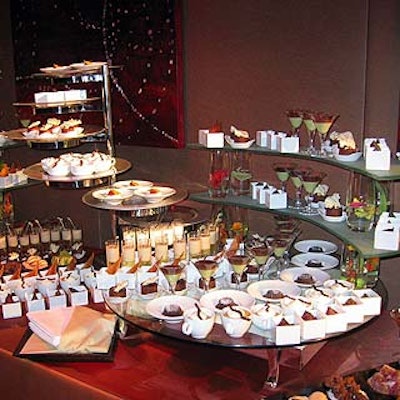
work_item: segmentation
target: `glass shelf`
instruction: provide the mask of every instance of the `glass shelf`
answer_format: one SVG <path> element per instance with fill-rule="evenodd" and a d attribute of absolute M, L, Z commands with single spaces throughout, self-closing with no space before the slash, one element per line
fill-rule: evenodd
<path fill-rule="evenodd" d="M 319 162 L 325 164 L 335 166 L 350 171 L 354 171 L 378 181 L 395 181 L 400 180 L 400 160 L 391 159 L 391 168 L 389 171 L 379 170 L 365 170 L 365 160 L 362 158 L 355 162 L 348 163 L 344 162 L 341 162 L 331 158 L 311 157 L 309 155 L 301 153 L 283 153 L 276 151 L 269 150 L 264 147 L 253 145 L 249 149 L 240 150 L 234 149 L 229 146 L 225 146 L 224 148 L 218 149 L 207 148 L 202 145 L 193 143 L 187 145 L 187 149 L 211 151 L 220 150 L 235 152 L 233 151 L 242 151 L 249 152 L 254 154 L 293 158 L 294 159 L 301 159 Z"/>
<path fill-rule="evenodd" d="M 28 187 L 39 185 L 41 184 L 41 182 L 33 180 L 27 180 L 29 181 L 16 185 L 15 185 L 4 187 L 0 187 L 0 193 L 3 193 L 12 191 Z"/>
<path fill-rule="evenodd" d="M 383 258 L 388 258 L 400 255 L 400 251 L 388 251 L 373 248 L 374 235 L 373 231 L 363 233 L 351 231 L 347 226 L 345 222 L 339 223 L 328 222 L 322 219 L 319 215 L 315 216 L 311 216 L 301 215 L 298 211 L 290 209 L 270 209 L 247 196 L 237 196 L 229 195 L 223 198 L 210 198 L 208 193 L 195 193 L 190 195 L 190 199 L 196 201 L 203 203 L 225 206 L 239 206 L 248 209 L 280 215 L 290 216 L 303 221 L 310 223 L 319 227 L 333 235 L 342 241 L 352 245 L 366 258 L 376 257 Z"/>

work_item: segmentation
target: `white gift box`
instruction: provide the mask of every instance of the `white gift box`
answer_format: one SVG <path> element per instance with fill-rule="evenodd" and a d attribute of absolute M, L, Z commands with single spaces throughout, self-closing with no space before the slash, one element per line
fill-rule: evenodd
<path fill-rule="evenodd" d="M 270 190 L 266 191 L 266 194 L 265 203 L 268 209 L 278 209 L 287 208 L 287 193 L 284 191 L 273 188 L 270 188 Z"/>
<path fill-rule="evenodd" d="M 12 275 L 8 275 L 3 277 L 5 283 L 5 287 L 11 291 L 14 291 L 14 289 L 22 284 L 22 280 L 20 279 L 13 279 L 11 280 Z"/>
<path fill-rule="evenodd" d="M 78 285 L 80 286 L 70 286 L 68 292 L 67 291 L 70 305 L 72 306 L 87 305 L 89 302 L 88 295 L 88 291 L 86 287 L 82 285 Z"/>
<path fill-rule="evenodd" d="M 365 315 L 380 315 L 382 307 L 382 299 L 374 290 L 370 289 L 360 289 L 354 291 L 359 299 L 360 299 L 363 305 L 363 311 Z"/>
<path fill-rule="evenodd" d="M 324 338 L 326 335 L 326 325 L 325 320 L 320 312 L 316 310 L 304 311 L 311 314 L 315 319 L 305 320 L 302 315 L 299 315 L 301 332 L 301 338 L 304 340 L 310 340 Z"/>
<path fill-rule="evenodd" d="M 106 266 L 96 273 L 96 277 L 97 287 L 100 289 L 108 289 L 116 285 L 116 274 L 108 274 Z"/>
<path fill-rule="evenodd" d="M 374 248 L 377 249 L 397 251 L 399 250 L 400 235 L 400 231 L 399 227 L 392 224 L 393 223 L 378 222 L 374 232 Z"/>
<path fill-rule="evenodd" d="M 47 300 L 47 304 L 49 309 L 61 308 L 62 307 L 67 307 L 67 297 L 65 293 L 62 289 L 57 289 L 55 290 L 49 290 Z"/>
<path fill-rule="evenodd" d="M 347 318 L 345 312 L 342 307 L 337 304 L 326 304 L 318 306 L 318 308 L 325 316 L 325 324 L 326 334 L 341 332 L 347 331 Z M 329 314 L 327 309 L 333 310 L 334 313 Z"/>
<path fill-rule="evenodd" d="M 70 287 L 73 286 L 77 286 L 80 284 L 81 280 L 80 276 L 79 271 L 75 270 L 73 271 L 64 271 L 61 275 L 60 279 L 59 279 L 62 289 L 67 292 Z"/>
<path fill-rule="evenodd" d="M 273 339 L 276 345 L 286 345 L 299 344 L 301 337 L 301 332 L 300 323 L 299 319 L 295 313 L 286 313 L 282 316 L 274 317 L 275 327 L 273 334 Z M 283 318 L 291 325 L 279 325 L 282 319 Z"/>
<path fill-rule="evenodd" d="M 364 150 L 365 166 L 367 170 L 390 170 L 391 160 L 391 154 L 390 149 L 387 144 L 385 138 L 366 138 L 364 141 Z M 376 150 L 372 144 L 378 142 L 378 146 L 381 150 Z"/>
<path fill-rule="evenodd" d="M 44 310 L 46 309 L 45 300 L 43 296 L 40 292 L 36 292 L 35 294 L 31 293 L 32 294 L 27 294 L 25 295 L 26 299 L 26 308 L 27 312 L 37 311 Z"/>
<path fill-rule="evenodd" d="M 364 311 L 365 309 L 363 304 L 359 298 L 355 295 L 350 294 L 341 295 L 336 298 L 339 304 L 343 309 L 345 311 L 346 319 L 348 323 L 362 323 L 364 320 Z M 351 299 L 354 300 L 356 304 L 346 304 L 346 302 Z"/>
<path fill-rule="evenodd" d="M 104 302 L 103 291 L 95 287 L 90 287 L 89 290 L 91 299 L 93 303 L 102 303 Z"/>
<path fill-rule="evenodd" d="M 271 150 L 278 150 L 278 145 L 277 141 L 278 137 L 285 137 L 287 133 L 270 130 L 268 131 L 266 131 L 267 139 L 267 148 Z"/>
<path fill-rule="evenodd" d="M 260 187 L 260 188 L 258 192 L 258 197 L 257 199 L 259 204 L 266 204 L 267 198 L 267 196 L 271 188 L 268 184 L 263 185 L 265 186 Z"/>
<path fill-rule="evenodd" d="M 268 132 L 271 132 L 267 130 L 258 130 L 260 131 L 256 131 L 256 144 L 261 147 L 266 147 L 268 146 L 267 135 L 268 137 Z"/>
<path fill-rule="evenodd" d="M 278 135 L 277 139 L 277 149 L 279 152 L 286 153 L 298 153 L 299 151 L 300 142 L 299 141 L 299 137 L 288 136 L 284 136 Z"/>
<path fill-rule="evenodd" d="M 200 129 L 198 135 L 199 144 L 200 144 L 208 148 L 223 148 L 224 146 L 224 132 L 210 132 L 209 130 L 205 129 Z"/>
<path fill-rule="evenodd" d="M 251 182 L 251 189 L 252 199 L 255 200 L 259 200 L 260 192 L 260 190 L 266 186 L 267 186 L 267 183 L 265 182 Z"/>
<path fill-rule="evenodd" d="M 2 308 L 2 314 L 4 319 L 14 318 L 21 317 L 22 315 L 22 305 L 17 296 L 12 296 L 13 303 L 6 303 L 1 306 Z"/>
<path fill-rule="evenodd" d="M 34 93 L 34 99 L 35 103 L 45 103 L 64 102 L 65 99 L 64 92 L 65 91 L 56 91 L 52 92 L 42 92 Z"/>
<path fill-rule="evenodd" d="M 87 91 L 84 89 L 72 89 L 74 90 L 70 90 L 64 91 L 64 100 L 67 101 L 74 101 L 83 100 L 87 99 Z"/>
<path fill-rule="evenodd" d="M 58 282 L 56 278 L 42 277 L 41 278 L 37 278 L 36 282 L 38 290 L 43 296 L 47 296 L 47 295 L 49 291 L 53 291 L 57 288 L 58 284 Z"/>

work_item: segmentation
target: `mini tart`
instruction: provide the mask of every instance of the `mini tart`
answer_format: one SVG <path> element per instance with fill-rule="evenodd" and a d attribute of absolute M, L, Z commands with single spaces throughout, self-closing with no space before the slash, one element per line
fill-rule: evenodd
<path fill-rule="evenodd" d="M 342 208 L 325 208 L 325 214 L 326 216 L 337 217 L 341 217 L 343 215 L 343 211 Z"/>

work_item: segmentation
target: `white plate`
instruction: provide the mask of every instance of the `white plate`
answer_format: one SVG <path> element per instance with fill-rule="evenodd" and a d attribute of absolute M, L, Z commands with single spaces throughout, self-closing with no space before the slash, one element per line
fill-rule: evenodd
<path fill-rule="evenodd" d="M 105 62 L 90 62 L 86 63 L 82 62 L 80 63 L 76 63 L 70 64 L 70 68 L 85 70 L 89 70 L 98 68 L 107 63 Z"/>
<path fill-rule="evenodd" d="M 286 282 L 278 280 L 265 280 L 252 283 L 248 286 L 247 290 L 249 294 L 258 300 L 266 301 L 271 302 L 279 302 L 281 299 L 270 299 L 263 296 L 270 290 L 277 290 L 281 291 L 283 295 L 295 296 L 300 295 L 301 291 L 300 287 L 295 284 L 290 282 Z"/>
<path fill-rule="evenodd" d="M 153 182 L 144 180 L 125 180 L 123 181 L 118 181 L 113 184 L 114 187 L 129 190 L 136 190 L 142 188 L 146 188 L 154 186 Z"/>
<path fill-rule="evenodd" d="M 196 300 L 192 298 L 184 296 L 172 295 L 155 298 L 149 302 L 146 307 L 146 312 L 152 316 L 158 319 L 164 320 L 170 323 L 177 323 L 183 319 L 183 315 L 179 316 L 173 317 L 166 316 L 162 313 L 165 306 L 168 305 L 175 304 L 180 306 L 183 312 L 194 307 L 195 307 Z"/>
<path fill-rule="evenodd" d="M 40 68 L 40 71 L 46 73 L 53 73 L 62 71 L 66 70 L 70 68 L 69 66 L 59 66 L 55 67 L 48 67 Z"/>
<path fill-rule="evenodd" d="M 299 286 L 302 287 L 320 286 L 324 284 L 323 283 L 331 278 L 328 272 L 322 271 L 318 268 L 302 267 L 292 267 L 294 268 L 289 268 L 281 272 L 280 277 L 283 281 L 288 282 L 294 283 Z M 310 274 L 314 280 L 314 284 L 300 284 L 294 281 L 302 274 Z"/>
<path fill-rule="evenodd" d="M 306 240 L 302 241 L 299 241 L 294 244 L 294 248 L 298 251 L 302 253 L 305 253 L 310 252 L 316 254 L 314 253 L 330 254 L 334 253 L 337 251 L 337 247 L 338 246 L 333 243 L 328 241 L 318 240 Z M 319 248 L 323 251 L 310 251 L 313 247 L 318 248 Z"/>
<path fill-rule="evenodd" d="M 162 200 L 175 194 L 176 190 L 170 187 L 156 186 L 151 186 L 153 187 L 145 188 L 141 188 L 136 190 L 135 193 L 137 195 L 145 198 L 148 203 L 154 203 L 162 201 Z"/>
<path fill-rule="evenodd" d="M 226 135 L 225 134 L 225 139 L 228 144 L 233 148 L 236 149 L 246 149 L 250 147 L 255 141 L 254 139 L 250 140 L 246 142 L 235 142 L 230 136 Z"/>
<path fill-rule="evenodd" d="M 328 222 L 338 222 L 336 223 L 344 222 L 346 219 L 346 213 L 343 211 L 341 216 L 328 216 L 326 215 L 326 211 L 323 205 L 318 210 L 318 212 L 323 219 Z"/>
<path fill-rule="evenodd" d="M 360 152 L 355 152 L 355 153 L 347 155 L 334 154 L 335 159 L 342 162 L 354 162 L 358 160 L 362 155 L 362 153 Z"/>
<path fill-rule="evenodd" d="M 107 203 L 114 205 L 120 204 L 123 200 L 125 200 L 129 198 L 133 195 L 132 191 L 120 189 L 113 189 L 109 187 L 109 188 L 102 189 L 96 190 L 92 192 L 92 196 L 97 199 L 101 200 Z M 119 193 L 117 194 L 109 194 L 111 190 L 115 190 Z"/>
<path fill-rule="evenodd" d="M 300 267 L 306 267 L 309 261 L 314 261 L 321 263 L 321 266 L 311 266 L 309 267 L 317 268 L 321 270 L 326 270 L 334 268 L 339 264 L 339 260 L 335 257 L 330 255 L 325 254 L 313 253 L 301 253 L 292 257 L 290 261 L 293 264 Z"/>
<path fill-rule="evenodd" d="M 251 308 L 255 302 L 255 298 L 243 291 L 225 289 L 227 290 L 218 290 L 207 293 L 201 297 L 200 301 L 200 305 L 204 307 L 208 308 L 216 312 L 216 313 L 220 313 L 222 310 L 215 308 L 221 298 L 227 297 L 232 299 L 236 303 L 240 306 L 247 308 Z"/>

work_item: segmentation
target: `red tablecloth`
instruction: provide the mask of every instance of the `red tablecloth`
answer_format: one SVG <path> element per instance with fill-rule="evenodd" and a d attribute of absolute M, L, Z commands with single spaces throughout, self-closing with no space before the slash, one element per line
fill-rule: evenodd
<path fill-rule="evenodd" d="M 119 342 L 114 361 L 110 363 L 92 362 L 64 363 L 40 363 L 14 357 L 12 354 L 27 328 L 25 318 L 0 321 L 0 333 L 1 399 L 24 399 L 28 397 L 42 399 L 156 399 L 259 399 L 267 369 L 266 352 L 262 350 L 241 352 L 241 351 L 191 344 L 163 338 L 144 333 L 133 340 Z M 281 389 L 294 393 L 298 389 L 315 385 L 334 373 L 345 374 L 374 367 L 400 359 L 400 344 L 397 328 L 385 311 L 380 317 L 358 331 L 328 342 L 307 364 L 301 371 L 285 367 L 281 369 Z"/>

